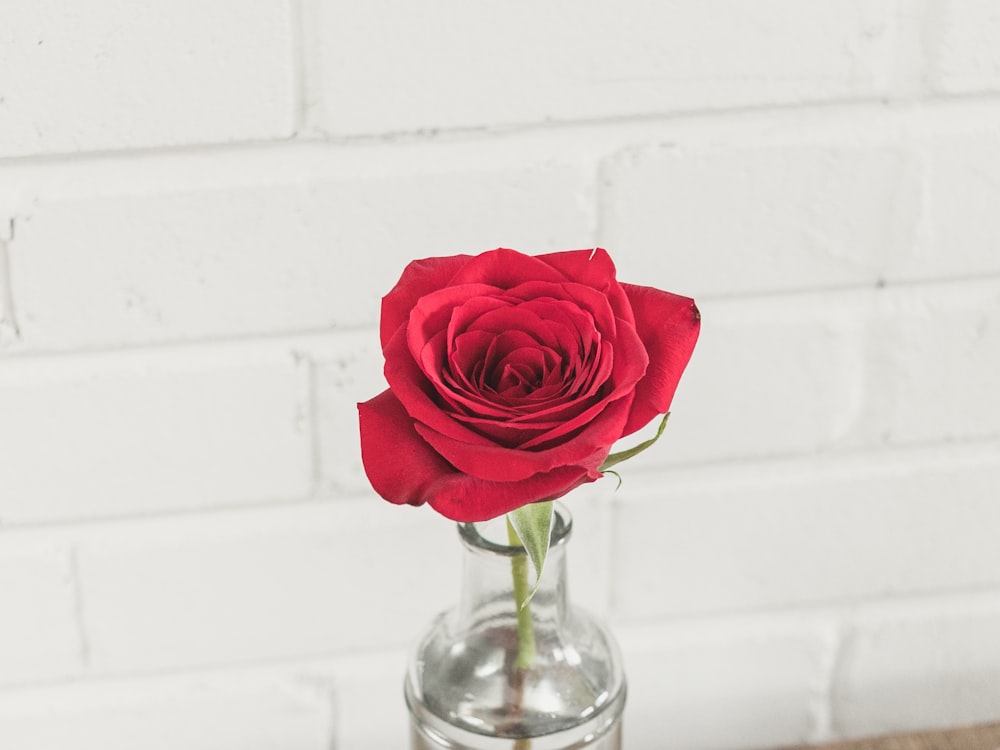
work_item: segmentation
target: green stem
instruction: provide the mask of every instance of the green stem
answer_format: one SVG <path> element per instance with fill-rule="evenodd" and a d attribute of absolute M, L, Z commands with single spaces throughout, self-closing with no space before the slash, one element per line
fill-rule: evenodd
<path fill-rule="evenodd" d="M 535 635 L 531 615 L 530 604 L 527 600 L 530 592 L 528 573 L 528 557 L 526 552 L 511 557 L 511 564 L 515 604 L 517 615 L 518 643 L 518 655 L 516 664 L 519 669 L 526 669 L 531 667 L 534 661 L 535 653 Z M 508 539 L 511 546 L 523 546 L 516 532 L 508 517 L 507 522 Z"/>

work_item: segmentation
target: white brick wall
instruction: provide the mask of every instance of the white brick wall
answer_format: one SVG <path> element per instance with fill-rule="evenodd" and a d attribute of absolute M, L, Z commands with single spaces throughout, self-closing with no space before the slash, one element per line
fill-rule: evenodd
<path fill-rule="evenodd" d="M 322 750 L 328 747 L 333 721 L 333 706 L 323 682 L 302 669 L 242 670 L 225 673 L 210 673 L 29 688 L 15 693 L 0 693 L 0 718 L 5 746 L 26 750 L 42 750 L 62 746 L 127 750 L 131 748 L 213 750 L 220 747 L 266 750 L 277 746 L 294 750 Z"/>
<path fill-rule="evenodd" d="M 167 4 L 145 1 L 101 3 L 92 0 L 76 3 L 44 0 L 4 8 L 0 41 L 0 112 L 0 156 L 7 156 L 286 138 L 296 127 L 293 33 L 289 0 L 179 0 Z"/>
<path fill-rule="evenodd" d="M 930 21 L 928 28 L 928 57 L 933 70 L 929 78 L 934 91 L 944 94 L 961 94 L 997 90 L 1000 85 L 1000 53 L 995 42 L 1000 29 L 1000 9 L 988 0 L 930 0 L 927 4 Z"/>
<path fill-rule="evenodd" d="M 970 724 L 996 720 L 996 707 L 1000 702 L 1000 601 L 995 592 L 974 596 L 955 596 L 946 611 L 932 611 L 920 606 L 887 607 L 854 618 L 843 648 L 834 683 L 834 724 L 840 731 L 868 733 L 890 727 L 904 728 L 921 724 Z M 885 689 L 886 683 L 896 687 L 891 692 Z"/>
<path fill-rule="evenodd" d="M 0 367 L 0 452 L 4 457 L 2 523 L 31 523 L 150 513 L 167 510 L 297 499 L 307 494 L 312 481 L 307 374 L 288 351 L 229 351 L 221 345 L 207 350 L 134 352 L 64 358 L 13 358 Z"/>
<path fill-rule="evenodd" d="M 831 602 L 862 601 L 1000 585 L 1000 548 L 995 543 L 995 530 L 1000 520 L 1000 503 L 996 503 L 996 489 L 1000 484 L 1000 456 L 994 446 L 964 449 L 885 451 L 869 457 L 755 462 L 720 470 L 711 483 L 697 480 L 692 471 L 661 473 L 659 486 L 641 487 L 630 480 L 619 492 L 613 613 L 626 621 L 816 605 Z M 680 568 L 687 571 L 683 577 L 670 574 Z M 960 538 L 960 546 L 946 543 Z"/>
<path fill-rule="evenodd" d="M 43 192 L 15 223 L 15 239 L 7 244 L 24 348 L 59 349 L 288 332 L 375 323 L 380 299 L 407 261 L 450 246 L 475 251 L 503 244 L 534 247 L 540 251 L 593 243 L 590 206 L 581 199 L 588 186 L 587 174 L 572 166 L 533 161 L 503 167 L 451 164 L 445 169 L 379 176 L 352 174 L 346 159 L 333 159 L 319 167 L 311 163 L 312 151 L 289 155 L 297 168 L 278 178 L 254 174 L 263 184 L 245 184 L 245 176 L 232 173 L 230 183 L 202 189 L 198 174 L 173 175 L 171 189 L 137 194 L 126 171 L 94 198 L 86 185 L 75 195 L 49 199 Z M 360 274 L 350 290 L 340 288 L 346 271 L 356 264 L 359 253 L 371 254 L 370 273 Z M 219 165 L 206 157 L 200 167 L 223 172 L 246 169 L 237 159 Z M 106 264 L 97 264 L 79 249 L 82 242 L 101 247 Z"/>
<path fill-rule="evenodd" d="M 81 535 L 77 542 L 79 574 L 85 596 L 83 617 L 88 634 L 92 670 L 98 673 L 125 673 L 342 653 L 408 645 L 410 635 L 395 624 L 430 617 L 449 603 L 448 591 L 438 584 L 455 569 L 458 552 L 454 529 L 427 517 L 359 500 L 310 504 L 288 508 L 139 522 Z M 425 547 L 445 549 L 445 553 L 423 561 Z M 387 594 L 399 586 L 398 596 Z"/>
<path fill-rule="evenodd" d="M 702 295 L 864 284 L 884 269 L 888 257 L 901 254 L 912 244 L 912 219 L 918 185 L 910 156 L 895 144 L 857 145 L 832 142 L 813 145 L 714 146 L 693 150 L 669 145 L 622 153 L 605 163 L 603 173 L 606 187 L 601 240 L 620 254 L 623 278 L 643 272 L 673 279 Z M 651 249 L 658 251 L 655 266 L 648 257 Z M 649 247 L 651 237 L 658 239 L 654 248 Z"/>
<path fill-rule="evenodd" d="M 328 0 L 96 3 L 43 1 L 0 8 L 0 747 L 30 750 L 134 748 L 372 750 L 405 746 L 406 718 L 400 687 L 407 646 L 457 591 L 455 530 L 427 509 L 394 508 L 373 497 L 359 464 L 355 404 L 383 388 L 376 330 L 379 301 L 411 258 L 508 246 L 532 252 L 606 245 L 625 279 L 696 296 L 704 329 L 661 445 L 624 467 L 624 486 L 589 485 L 569 500 L 577 524 L 570 556 L 572 597 L 610 620 L 623 645 L 631 682 L 626 734 L 629 749 L 739 750 L 1000 718 L 1000 554 L 995 540 L 1000 511 L 1000 12 L 990 0 L 566 2 L 351 3 Z"/>
<path fill-rule="evenodd" d="M 773 618 L 733 618 L 727 621 L 698 621 L 674 624 L 619 628 L 630 682 L 629 702 L 626 709 L 625 743 L 636 750 L 663 748 L 663 736 L 681 748 L 768 747 L 787 745 L 790 737 L 811 738 L 822 712 L 824 684 L 828 676 L 832 638 L 820 621 Z"/>
<path fill-rule="evenodd" d="M 63 679 L 78 676 L 83 665 L 83 648 L 78 622 L 79 593 L 69 547 L 41 539 L 13 539 L 4 534 L 0 555 L 0 599 L 3 603 L 3 615 L 0 619 L 0 689 L 9 684 Z"/>
<path fill-rule="evenodd" d="M 888 2 L 817 0 L 806 4 L 793 0 L 769 0 L 749 8 L 736 0 L 659 2 L 655 0 L 565 0 L 540 3 L 518 0 L 501 5 L 450 0 L 427 7 L 385 0 L 362 3 L 328 0 L 320 3 L 322 126 L 329 133 L 348 134 L 451 128 L 482 128 L 534 122 L 584 120 L 756 105 L 877 97 L 883 93 L 889 42 Z"/>

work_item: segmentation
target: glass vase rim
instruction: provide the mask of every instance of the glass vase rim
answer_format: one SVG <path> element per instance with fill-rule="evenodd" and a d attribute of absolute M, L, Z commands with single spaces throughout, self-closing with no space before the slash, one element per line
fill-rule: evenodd
<path fill-rule="evenodd" d="M 499 517 L 479 522 L 466 522 L 457 524 L 460 538 L 469 549 L 487 552 L 506 557 L 516 557 L 525 555 L 526 551 L 523 545 L 513 545 L 495 541 L 481 533 L 480 527 L 504 518 L 504 515 Z M 553 505 L 553 518 L 549 550 L 565 545 L 571 534 L 573 525 L 572 516 L 570 512 L 563 503 L 556 501 Z"/>

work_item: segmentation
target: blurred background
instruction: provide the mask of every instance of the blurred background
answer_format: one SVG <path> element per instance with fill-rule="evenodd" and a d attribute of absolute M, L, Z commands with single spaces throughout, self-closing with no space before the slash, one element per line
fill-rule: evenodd
<path fill-rule="evenodd" d="M 508 247 L 531 253 L 604 246 L 624 279 L 696 297 L 703 331 L 662 442 L 611 478 L 568 498 L 576 523 L 570 550 L 572 598 L 609 620 L 624 649 L 631 688 L 625 735 L 629 749 L 740 750 L 1000 719 L 1000 5 L 990 0 L 439 0 L 435 2 L 316 0 L 39 0 L 0 7 L 0 746 L 7 750 L 383 750 L 406 746 L 402 676 L 408 650 L 433 616 L 457 597 L 459 544 L 453 525 L 428 509 L 390 507 L 371 492 L 360 466 L 355 405 L 384 389 L 376 329 L 380 300 L 410 259 Z"/>

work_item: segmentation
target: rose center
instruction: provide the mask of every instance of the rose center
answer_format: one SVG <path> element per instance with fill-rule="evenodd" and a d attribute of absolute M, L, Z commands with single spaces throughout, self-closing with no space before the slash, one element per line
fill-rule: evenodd
<path fill-rule="evenodd" d="M 564 371 L 562 358 L 560 354 L 548 348 L 540 346 L 527 347 L 523 346 L 487 361 L 481 384 L 494 393 L 501 399 L 509 403 L 518 401 L 532 396 L 543 390 L 550 391 L 552 386 L 564 383 Z"/>

